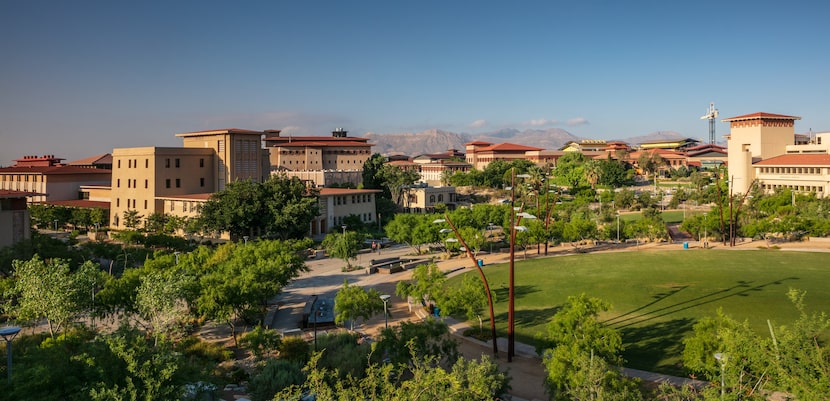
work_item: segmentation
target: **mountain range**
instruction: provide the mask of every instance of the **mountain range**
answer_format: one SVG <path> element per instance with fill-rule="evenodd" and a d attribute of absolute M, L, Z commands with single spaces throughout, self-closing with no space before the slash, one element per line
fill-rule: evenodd
<path fill-rule="evenodd" d="M 553 128 L 541 130 L 529 129 L 522 131 L 511 128 L 479 134 L 458 133 L 436 129 L 432 129 L 414 133 L 387 134 L 369 133 L 363 135 L 373 143 L 373 152 L 385 155 L 401 154 L 411 156 L 430 153 L 438 153 L 453 149 L 464 151 L 464 144 L 473 141 L 484 141 L 494 143 L 508 142 L 547 149 L 557 149 L 571 141 L 579 141 L 586 138 L 581 138 L 559 128 Z M 658 131 L 650 134 L 626 139 L 617 139 L 633 144 L 659 140 L 680 139 L 685 137 L 676 132 L 670 131 Z"/>

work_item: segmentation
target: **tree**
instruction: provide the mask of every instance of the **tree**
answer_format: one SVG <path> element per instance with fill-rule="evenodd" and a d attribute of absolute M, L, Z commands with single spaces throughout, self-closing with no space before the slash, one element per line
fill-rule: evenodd
<path fill-rule="evenodd" d="M 135 301 L 138 313 L 150 326 L 150 331 L 156 339 L 157 345 L 159 340 L 175 333 L 181 323 L 188 314 L 188 307 L 186 298 L 186 289 L 192 286 L 195 282 L 194 277 L 169 269 L 165 271 L 152 271 L 148 274 L 141 277 L 135 296 Z"/>
<path fill-rule="evenodd" d="M 261 184 L 248 180 L 232 182 L 223 190 L 216 193 L 203 205 L 199 217 L 200 226 L 206 231 L 215 233 L 226 231 L 236 240 L 244 236 L 264 236 L 281 239 L 302 238 L 308 231 L 309 224 L 318 213 L 317 199 L 312 195 L 298 178 L 272 175 L 268 180 Z"/>
<path fill-rule="evenodd" d="M 383 179 L 380 174 L 383 167 L 387 161 L 385 157 L 378 153 L 375 153 L 369 158 L 365 162 L 362 170 L 363 188 L 370 189 L 381 189 L 386 191 L 385 193 L 386 197 L 391 198 L 391 194 L 389 194 L 388 189 L 384 185 Z"/>
<path fill-rule="evenodd" d="M 642 152 L 638 158 L 637 162 L 639 167 L 645 174 L 647 179 L 651 175 L 657 173 L 661 167 L 665 165 L 666 161 L 654 150 L 650 151 L 646 151 Z"/>
<path fill-rule="evenodd" d="M 353 231 L 349 231 L 342 234 L 337 232 L 326 235 L 322 242 L 323 247 L 324 247 L 329 255 L 342 260 L 346 263 L 346 269 L 350 271 L 351 267 L 350 260 L 356 259 L 361 246 L 361 240 L 358 234 Z"/>
<path fill-rule="evenodd" d="M 143 217 L 137 210 L 125 210 L 122 215 L 123 217 L 123 223 L 126 228 L 133 230 L 137 230 L 140 223 Z"/>
<path fill-rule="evenodd" d="M 413 248 L 420 255 L 422 245 L 438 242 L 439 236 L 439 227 L 431 222 L 435 219 L 435 215 L 401 214 L 397 214 L 392 221 L 389 222 L 385 228 L 386 233 L 389 238 L 397 242 L 406 244 Z"/>
<path fill-rule="evenodd" d="M 482 314 L 488 303 L 483 283 L 479 278 L 471 274 L 466 274 L 462 280 L 461 286 L 457 288 L 445 289 L 440 297 L 438 303 L 442 311 L 446 315 L 453 315 L 457 313 L 464 313 L 468 320 L 478 319 L 481 334 L 483 331 L 483 325 Z"/>
<path fill-rule="evenodd" d="M 498 369 L 498 365 L 485 355 L 479 360 L 467 360 L 459 358 L 450 369 L 435 365 L 434 356 L 414 357 L 407 367 L 373 363 L 367 367 L 362 377 L 349 380 L 341 380 L 336 375 L 336 371 L 320 368 L 317 363 L 319 353 L 309 363 L 305 369 L 308 373 L 306 382 L 301 386 L 293 386 L 275 395 L 273 399 L 288 400 L 300 400 L 312 393 L 317 401 L 374 400 L 443 400 L 466 401 L 487 401 L 497 399 L 509 388 L 510 377 Z"/>
<path fill-rule="evenodd" d="M 584 171 L 586 180 L 590 185 L 591 189 L 595 189 L 596 185 L 601 179 L 601 166 L 599 162 L 595 160 L 588 160 L 583 166 Z"/>
<path fill-rule="evenodd" d="M 621 365 L 623 361 L 619 355 L 623 348 L 620 334 L 615 330 L 599 322 L 598 317 L 600 312 L 608 311 L 609 305 L 601 300 L 582 294 L 578 296 L 571 296 L 561 310 L 556 313 L 547 327 L 543 357 L 543 362 L 547 372 L 546 382 L 553 400 L 583 399 L 588 400 L 636 400 L 642 398 L 636 390 L 635 383 L 625 380 L 613 365 Z M 626 394 L 625 398 L 614 396 L 616 394 Z"/>
<path fill-rule="evenodd" d="M 406 188 L 415 182 L 420 179 L 420 175 L 417 171 L 411 170 L 405 170 L 393 165 L 385 164 L 380 170 L 377 175 L 383 184 L 389 191 L 392 201 L 399 206 L 403 205 L 403 195 Z"/>
<path fill-rule="evenodd" d="M 351 329 L 354 330 L 354 321 L 360 317 L 365 321 L 384 309 L 384 304 L 380 297 L 380 293 L 374 288 L 367 290 L 358 286 L 350 286 L 348 280 L 344 280 L 343 285 L 336 295 L 334 309 L 336 324 L 342 324 L 347 321 L 351 321 Z"/>
<path fill-rule="evenodd" d="M 50 334 L 52 338 L 77 316 L 89 309 L 96 279 L 97 271 L 92 262 L 86 262 L 73 273 L 70 269 L 68 261 L 60 259 L 42 260 L 36 254 L 32 259 L 25 261 L 17 260 L 13 262 L 14 268 L 14 282 L 13 295 L 17 303 L 7 306 L 7 312 L 22 320 L 30 321 L 43 318 L 47 321 Z"/>
<path fill-rule="evenodd" d="M 402 285 L 403 281 L 398 283 L 397 292 L 399 296 L 410 296 L 424 302 L 428 302 L 432 300 L 435 295 L 443 291 L 444 283 L 446 279 L 446 275 L 440 271 L 435 263 L 417 265 L 412 274 L 412 280 Z"/>
<path fill-rule="evenodd" d="M 411 360 L 426 357 L 432 357 L 437 365 L 448 367 L 458 358 L 458 343 L 450 334 L 447 324 L 436 319 L 430 318 L 420 322 L 403 322 L 396 327 L 391 327 L 382 331 L 377 343 L 377 350 L 383 351 L 372 355 L 376 361 L 386 358 L 394 365 L 408 365 Z"/>
<path fill-rule="evenodd" d="M 257 316 L 261 318 L 268 300 L 276 295 L 294 278 L 307 269 L 300 252 L 308 248 L 309 240 L 293 241 L 269 240 L 244 244 L 228 243 L 220 246 L 205 260 L 199 257 L 188 258 L 180 267 L 195 272 L 199 279 L 198 297 L 196 301 L 198 311 L 208 318 L 218 320 L 228 324 L 236 344 L 236 319 Z"/>

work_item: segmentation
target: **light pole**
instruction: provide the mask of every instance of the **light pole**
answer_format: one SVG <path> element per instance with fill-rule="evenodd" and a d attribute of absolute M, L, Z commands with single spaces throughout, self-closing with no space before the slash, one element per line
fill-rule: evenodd
<path fill-rule="evenodd" d="M 181 252 L 177 251 L 174 252 L 175 260 L 175 264 L 178 265 L 179 263 L 179 256 Z"/>
<path fill-rule="evenodd" d="M 708 213 L 705 212 L 704 215 L 704 237 L 704 241 L 706 241 L 708 237 L 708 228 L 707 221 L 708 223 L 707 217 Z M 706 248 L 706 242 L 704 242 L 704 248 Z"/>
<path fill-rule="evenodd" d="M 345 236 L 347 227 L 347 225 L 342 225 L 341 227 L 343 231 L 343 235 Z"/>
<path fill-rule="evenodd" d="M 391 295 L 385 294 L 380 296 L 380 299 L 383 301 L 384 305 L 385 326 L 386 329 L 388 329 L 388 315 L 387 306 L 388 302 L 391 297 Z"/>
<path fill-rule="evenodd" d="M 721 353 L 715 353 L 714 356 L 716 360 L 720 363 L 721 371 L 721 400 L 725 400 L 725 385 L 724 378 L 725 366 L 728 360 L 728 355 Z"/>
<path fill-rule="evenodd" d="M 620 214 L 618 210 L 616 214 L 617 220 L 617 242 L 619 245 L 620 241 Z"/>
<path fill-rule="evenodd" d="M 444 214 L 445 219 L 437 219 L 432 222 L 435 224 L 448 223 L 451 228 L 465 249 L 468 256 L 477 270 L 484 285 L 484 289 L 487 297 L 489 312 L 493 349 L 494 356 L 498 356 L 497 334 L 496 330 L 494 309 L 493 305 L 492 294 L 486 277 L 481 267 L 477 262 L 477 260 L 470 249 L 467 245 L 455 226 L 450 219 L 448 213 Z"/>
<path fill-rule="evenodd" d="M 245 245 L 246 245 L 249 238 L 249 236 L 245 235 L 247 236 L 243 236 L 243 240 Z"/>
<path fill-rule="evenodd" d="M 12 341 L 20 331 L 20 327 L 14 326 L 8 326 L 0 329 L 0 334 L 6 342 L 7 362 L 7 369 L 8 383 L 11 384 L 12 372 Z"/>
<path fill-rule="evenodd" d="M 54 219 L 53 221 L 54 225 L 54 231 L 57 232 L 58 219 Z"/>
<path fill-rule="evenodd" d="M 515 177 L 525 178 L 530 176 L 526 174 L 515 175 L 515 166 L 511 171 L 511 199 L 510 222 L 511 226 L 510 237 L 509 278 L 508 311 L 508 342 L 507 361 L 511 362 L 515 352 L 515 273 L 515 246 L 517 227 L 519 221 L 521 217 L 516 213 L 515 204 Z"/>

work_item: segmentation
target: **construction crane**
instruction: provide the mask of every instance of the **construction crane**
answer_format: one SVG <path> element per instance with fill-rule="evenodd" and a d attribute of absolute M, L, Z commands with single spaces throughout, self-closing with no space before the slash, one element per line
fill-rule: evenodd
<path fill-rule="evenodd" d="M 718 116 L 718 110 L 715 108 L 714 103 L 711 103 L 706 115 L 700 117 L 700 119 L 705 120 L 709 120 L 709 144 L 715 144 L 715 122 Z"/>

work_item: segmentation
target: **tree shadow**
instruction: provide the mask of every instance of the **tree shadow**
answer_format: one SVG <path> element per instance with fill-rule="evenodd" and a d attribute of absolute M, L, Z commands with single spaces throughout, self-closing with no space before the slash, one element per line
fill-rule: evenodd
<path fill-rule="evenodd" d="M 647 371 L 654 371 L 670 373 L 683 378 L 687 374 L 680 365 L 667 365 L 661 362 L 661 358 L 666 355 L 682 355 L 683 349 L 683 339 L 692 331 L 695 320 L 690 318 L 683 318 L 634 327 L 628 327 L 620 330 L 623 342 L 626 346 L 623 356 L 627 361 L 626 366 Z"/>
<path fill-rule="evenodd" d="M 514 293 L 516 298 L 520 298 L 525 295 L 541 291 L 537 286 L 527 285 L 519 285 L 514 287 Z M 496 297 L 497 302 L 505 301 L 509 299 L 509 288 L 506 286 L 502 286 L 501 288 L 491 289 Z"/>
<path fill-rule="evenodd" d="M 673 304 L 665 306 L 645 312 L 641 312 L 656 304 L 659 301 L 679 292 L 677 291 L 671 292 L 666 296 L 660 297 L 655 301 L 611 319 L 607 320 L 605 323 L 618 329 L 622 329 L 627 327 L 656 319 L 680 312 L 685 310 L 720 301 L 732 297 L 745 297 L 750 296 L 752 292 L 758 292 L 772 285 L 781 285 L 785 281 L 801 279 L 797 277 L 786 277 L 781 279 L 756 285 L 752 285 L 752 281 L 739 280 L 733 286 Z M 618 317 L 628 316 L 620 320 Z"/>

